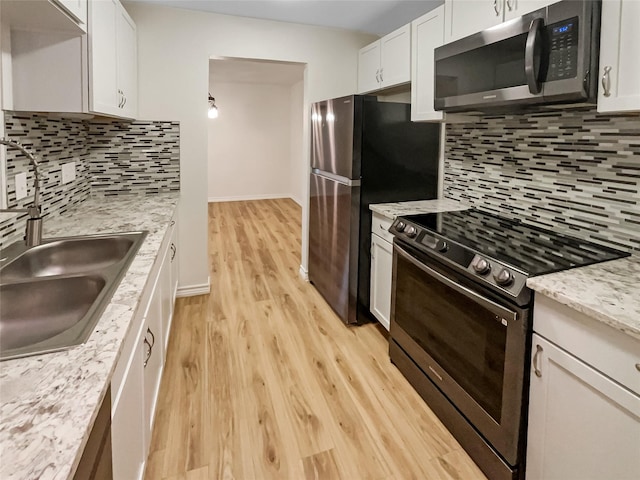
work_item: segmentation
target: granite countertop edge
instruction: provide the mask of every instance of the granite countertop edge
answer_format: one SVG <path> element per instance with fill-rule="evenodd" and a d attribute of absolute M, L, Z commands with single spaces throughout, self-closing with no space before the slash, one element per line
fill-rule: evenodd
<path fill-rule="evenodd" d="M 0 362 L 0 478 L 14 480 L 41 479 L 65 480 L 73 477 L 101 404 L 107 391 L 124 343 L 133 322 L 140 300 L 179 200 L 178 192 L 144 197 L 128 196 L 104 198 L 100 197 L 90 198 L 59 217 L 45 222 L 44 237 L 54 237 L 147 230 L 148 234 L 133 260 L 88 340 L 84 344 L 59 352 Z"/>
<path fill-rule="evenodd" d="M 526 284 L 538 294 L 546 296 L 578 312 L 582 313 L 640 341 L 640 297 L 636 294 L 640 283 L 640 256 L 634 255 L 629 257 L 556 273 L 529 278 Z"/>

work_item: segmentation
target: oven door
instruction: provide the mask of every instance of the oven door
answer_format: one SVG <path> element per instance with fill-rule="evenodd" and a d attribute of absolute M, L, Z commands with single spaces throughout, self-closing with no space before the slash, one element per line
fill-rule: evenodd
<path fill-rule="evenodd" d="M 391 337 L 410 357 L 466 418 L 508 463 L 515 465 L 519 459 L 524 415 L 525 374 L 529 345 L 529 311 L 501 301 L 494 295 L 475 286 L 471 280 L 397 240 L 394 244 Z"/>

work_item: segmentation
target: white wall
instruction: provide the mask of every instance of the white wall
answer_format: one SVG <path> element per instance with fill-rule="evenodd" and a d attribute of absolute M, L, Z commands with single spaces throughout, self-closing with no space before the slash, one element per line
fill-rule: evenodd
<path fill-rule="evenodd" d="M 219 117 L 209 121 L 208 176 L 208 201 L 242 200 L 266 198 L 287 198 L 292 196 L 290 139 L 291 135 L 291 90 L 289 86 L 268 84 L 211 82 L 211 89 L 220 113 Z"/>
<path fill-rule="evenodd" d="M 356 91 L 357 69 L 357 51 L 376 37 L 339 30 L 228 16 L 148 5 L 127 3 L 126 7 L 137 24 L 138 50 L 139 118 L 147 120 L 176 120 L 180 122 L 181 134 L 181 148 L 180 259 L 181 263 L 180 288 L 204 286 L 208 281 L 207 242 L 207 128 L 207 93 L 210 57 L 226 57 L 268 59 L 308 64 L 305 73 L 305 112 L 303 138 L 306 165 L 308 165 L 308 105 L 314 101 L 351 94 Z M 307 225 L 308 207 L 306 199 L 303 203 L 303 245 L 302 266 L 306 268 L 308 239 Z M 307 198 L 308 182 L 303 188 L 302 199 Z"/>
<path fill-rule="evenodd" d="M 300 81 L 292 86 L 290 90 L 290 168 L 289 172 L 291 188 L 291 198 L 300 205 L 304 204 L 303 200 L 305 193 L 304 187 L 308 181 L 308 158 L 305 154 L 303 139 L 304 111 L 303 94 L 304 96 L 304 82 Z"/>

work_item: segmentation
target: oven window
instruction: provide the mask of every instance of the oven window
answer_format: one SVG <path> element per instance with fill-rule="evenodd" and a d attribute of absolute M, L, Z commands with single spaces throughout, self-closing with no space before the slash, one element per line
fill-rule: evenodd
<path fill-rule="evenodd" d="M 527 84 L 525 72 L 525 50 L 527 33 L 436 61 L 436 97 L 441 98 L 484 92 Z"/>
<path fill-rule="evenodd" d="M 507 329 L 493 313 L 424 272 L 397 254 L 395 322 L 427 353 L 499 424 L 501 419 Z"/>

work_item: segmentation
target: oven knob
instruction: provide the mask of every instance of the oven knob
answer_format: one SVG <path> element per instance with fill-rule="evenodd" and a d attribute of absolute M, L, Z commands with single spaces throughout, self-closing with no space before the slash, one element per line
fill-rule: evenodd
<path fill-rule="evenodd" d="M 398 232 L 402 232 L 405 227 L 405 223 L 401 221 L 399 221 L 396 225 L 396 227 L 395 227 Z"/>
<path fill-rule="evenodd" d="M 449 245 L 443 240 L 439 240 L 436 244 L 435 249 L 442 253 L 443 253 L 447 252 L 449 248 Z"/>
<path fill-rule="evenodd" d="M 510 285 L 513 281 L 513 276 L 511 272 L 506 268 L 502 268 L 501 270 L 495 273 L 493 277 L 497 284 L 502 286 L 506 286 Z"/>
<path fill-rule="evenodd" d="M 416 236 L 417 234 L 417 230 L 415 227 L 411 226 L 407 226 L 404 230 L 404 232 L 408 237 L 412 238 Z"/>
<path fill-rule="evenodd" d="M 483 275 L 489 273 L 491 269 L 491 265 L 490 264 L 486 259 L 482 258 L 480 258 L 473 264 L 473 268 L 475 272 L 481 275 Z"/>

